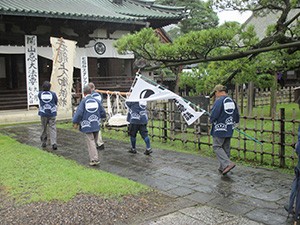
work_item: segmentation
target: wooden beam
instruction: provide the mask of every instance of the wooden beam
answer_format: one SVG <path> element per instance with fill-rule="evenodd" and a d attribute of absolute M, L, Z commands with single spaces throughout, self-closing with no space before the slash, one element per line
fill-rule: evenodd
<path fill-rule="evenodd" d="M 104 94 L 117 95 L 119 95 L 127 97 L 129 94 L 130 96 L 130 92 L 120 92 L 116 91 L 102 90 L 95 90 L 96 92 Z"/>

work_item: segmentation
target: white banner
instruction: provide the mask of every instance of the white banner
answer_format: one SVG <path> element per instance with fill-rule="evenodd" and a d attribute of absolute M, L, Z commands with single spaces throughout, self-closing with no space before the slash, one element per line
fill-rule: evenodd
<path fill-rule="evenodd" d="M 157 84 L 151 81 L 147 81 L 143 79 L 141 75 L 137 75 L 135 82 L 131 90 L 131 93 L 129 97 L 126 101 L 132 102 L 139 101 L 150 101 L 163 100 L 174 99 L 175 104 L 178 108 L 188 125 L 190 125 L 196 121 L 205 111 L 197 112 L 190 106 L 190 102 L 182 98 L 178 95 L 169 90 L 164 88 Z"/>
<path fill-rule="evenodd" d="M 52 91 L 56 92 L 58 99 L 58 105 L 59 109 L 68 112 L 72 112 L 72 102 L 71 104 L 72 96 L 71 94 L 73 82 L 73 73 L 75 53 L 76 44 L 77 42 L 69 40 L 66 40 L 62 38 L 57 38 L 51 37 L 50 42 L 52 46 L 53 56 L 53 67 L 51 77 Z"/>
<path fill-rule="evenodd" d="M 28 107 L 32 105 L 38 105 L 39 103 L 38 97 L 39 87 L 38 65 L 37 46 L 37 37 L 34 35 L 25 35 L 25 48 L 26 68 L 27 92 L 27 103 Z"/>
<path fill-rule="evenodd" d="M 88 57 L 86 56 L 82 56 L 81 59 L 81 84 L 82 96 L 83 94 L 83 90 L 85 85 L 88 85 L 89 81 L 88 66 Z"/>
<path fill-rule="evenodd" d="M 199 117 L 203 115 L 205 111 L 197 112 L 189 105 L 191 103 L 187 101 L 180 97 L 175 99 L 174 100 L 175 104 L 178 108 L 181 113 L 181 114 L 187 123 L 189 125 L 190 125 L 196 121 Z"/>
<path fill-rule="evenodd" d="M 174 99 L 180 96 L 166 89 L 155 83 L 150 83 L 144 80 L 143 80 L 141 75 L 137 75 L 135 81 L 136 81 L 132 89 L 131 88 L 131 93 L 127 101 L 131 101 L 131 102 L 143 100 L 146 101 L 152 101 L 161 100 Z"/>

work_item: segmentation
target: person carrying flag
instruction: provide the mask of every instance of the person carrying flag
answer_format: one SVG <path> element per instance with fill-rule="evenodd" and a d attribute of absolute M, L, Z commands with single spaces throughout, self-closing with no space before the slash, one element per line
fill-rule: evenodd
<path fill-rule="evenodd" d="M 148 117 L 146 108 L 147 102 L 142 100 L 141 101 L 137 101 L 133 102 L 127 101 L 125 103 L 128 108 L 127 120 L 129 123 L 128 132 L 130 136 L 131 148 L 128 152 L 135 154 L 137 153 L 136 148 L 136 137 L 138 131 L 146 144 L 146 149 L 144 153 L 146 155 L 150 155 L 152 152 L 150 144 L 150 140 L 148 136 L 148 131 L 147 129 Z"/>

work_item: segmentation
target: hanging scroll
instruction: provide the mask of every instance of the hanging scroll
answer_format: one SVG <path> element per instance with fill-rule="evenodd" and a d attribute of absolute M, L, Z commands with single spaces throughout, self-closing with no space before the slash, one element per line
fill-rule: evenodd
<path fill-rule="evenodd" d="M 89 82 L 88 67 L 88 60 L 87 56 L 82 56 L 81 59 L 81 85 L 82 95 L 83 93 L 83 89 L 86 84 L 87 86 Z"/>
<path fill-rule="evenodd" d="M 73 74 L 75 53 L 76 43 L 78 42 L 62 39 L 64 38 L 57 38 L 51 37 L 50 40 L 52 46 L 53 54 L 53 67 L 51 77 L 52 91 L 56 92 L 58 99 L 58 106 L 60 111 L 72 112 L 72 102 L 71 104 L 72 96 Z"/>
<path fill-rule="evenodd" d="M 38 97 L 39 85 L 38 66 L 37 45 L 37 37 L 34 35 L 25 35 L 25 47 L 26 67 L 26 71 L 27 91 L 27 104 L 28 108 L 32 105 L 37 105 L 39 104 Z"/>

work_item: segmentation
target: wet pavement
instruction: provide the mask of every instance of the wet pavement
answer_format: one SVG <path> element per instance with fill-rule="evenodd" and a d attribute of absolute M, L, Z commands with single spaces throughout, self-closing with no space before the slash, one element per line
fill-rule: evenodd
<path fill-rule="evenodd" d="M 165 211 L 155 215 L 150 215 L 137 224 L 148 225 L 188 225 L 192 224 L 199 225 L 219 224 L 226 225 L 251 225 L 266 224 L 275 225 L 292 224 L 291 219 L 287 219 L 287 214 L 283 207 L 288 201 L 293 176 L 266 169 L 249 167 L 238 165 L 224 177 L 218 173 L 218 162 L 213 158 L 206 158 L 194 155 L 157 149 L 153 149 L 151 156 L 143 155 L 144 147 L 138 148 L 138 154 L 133 155 L 127 152 L 130 147 L 129 140 L 124 142 L 113 140 L 105 140 L 105 150 L 100 151 L 100 165 L 97 169 L 107 171 L 152 187 L 175 199 L 174 204 Z M 84 137 L 80 132 L 58 129 L 58 150 L 52 152 L 68 159 L 77 161 L 79 164 L 88 165 L 89 160 Z M 20 142 L 40 148 L 40 124 L 22 125 L 3 128 L 2 132 L 14 137 Z M 46 147 L 51 151 L 51 146 Z"/>

